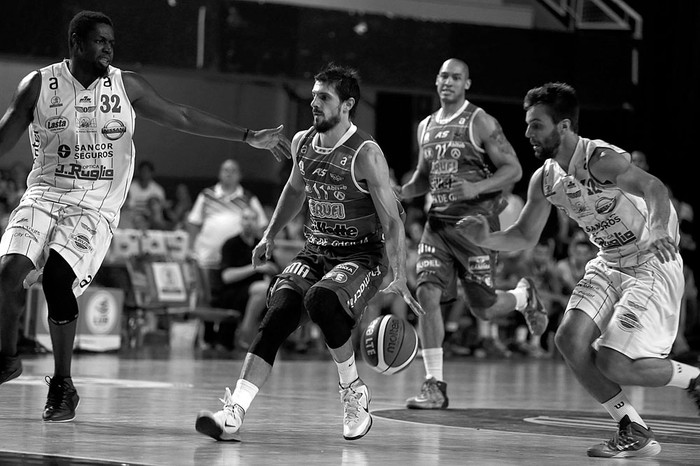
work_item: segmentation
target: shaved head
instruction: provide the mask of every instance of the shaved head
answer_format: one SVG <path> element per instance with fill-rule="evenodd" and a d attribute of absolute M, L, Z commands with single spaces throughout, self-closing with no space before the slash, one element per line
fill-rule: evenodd
<path fill-rule="evenodd" d="M 469 68 L 467 64 L 463 61 L 459 59 L 455 58 L 448 59 L 442 64 L 441 71 L 446 70 L 451 70 L 460 69 L 465 79 L 469 79 Z"/>

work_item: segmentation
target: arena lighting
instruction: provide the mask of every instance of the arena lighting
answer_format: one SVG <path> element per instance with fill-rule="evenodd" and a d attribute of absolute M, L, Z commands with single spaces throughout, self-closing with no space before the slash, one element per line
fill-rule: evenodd
<path fill-rule="evenodd" d="M 360 21 L 353 27 L 353 31 L 358 35 L 361 36 L 368 32 L 368 26 L 366 22 L 364 21 Z"/>

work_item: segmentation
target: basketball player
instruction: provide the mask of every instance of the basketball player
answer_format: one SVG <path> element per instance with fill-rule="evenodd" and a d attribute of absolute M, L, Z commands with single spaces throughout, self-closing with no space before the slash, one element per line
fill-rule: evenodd
<path fill-rule="evenodd" d="M 564 317 L 555 337 L 556 345 L 579 381 L 619 424 L 619 429 L 612 439 L 588 449 L 588 455 L 595 457 L 648 457 L 658 454 L 661 449 L 652 432 L 621 389 L 622 384 L 654 387 L 671 386 L 686 389 L 700 409 L 699 369 L 668 359 L 678 328 L 680 303 L 684 286 L 682 258 L 678 253 L 679 231 L 678 220 L 665 186 L 659 179 L 631 163 L 629 152 L 603 141 L 587 139 L 578 135 L 579 106 L 575 90 L 565 83 L 547 83 L 528 92 L 524 100 L 527 128 L 525 135 L 533 146 L 536 157 L 545 161 L 530 179 L 526 203 L 520 216 L 512 226 L 501 232 L 489 231 L 486 219 L 481 216 L 466 217 L 457 226 L 476 243 L 492 249 L 507 251 L 529 248 L 536 243 L 545 225 L 552 205 L 564 211 L 588 233 L 589 238 L 599 249 L 598 255 L 587 264 L 585 274 L 573 291 Z"/>
<path fill-rule="evenodd" d="M 293 168 L 266 231 L 253 252 L 253 264 L 259 266 L 272 257 L 275 236 L 308 203 L 309 218 L 305 226 L 305 246 L 272 284 L 268 300 L 268 311 L 249 349 L 233 393 L 226 387 L 223 410 L 217 412 L 201 411 L 196 419 L 196 430 L 219 440 L 240 440 L 239 431 L 246 412 L 270 373 L 279 347 L 292 332 L 309 318 L 319 327 L 338 370 L 341 400 L 344 409 L 343 437 L 350 441 L 365 436 L 373 424 L 369 411 L 370 391 L 359 377 L 355 361 L 351 332 L 380 285 L 389 264 L 393 280 L 383 291 L 399 294 L 417 315 L 423 311 L 407 289 L 405 266 L 405 233 L 396 198 L 389 183 L 389 170 L 381 149 L 371 136 L 356 127 L 352 121 L 360 99 L 360 91 L 357 73 L 352 69 L 331 64 L 316 75 L 312 93 L 313 126 L 296 134 L 292 142 Z"/>
<path fill-rule="evenodd" d="M 288 154 L 289 142 L 281 133 L 282 127 L 256 131 L 241 128 L 201 111 L 165 100 L 142 76 L 112 67 L 115 37 L 110 18 L 99 12 L 83 11 L 74 16 L 69 27 L 70 58 L 30 73 L 21 82 L 0 124 L 0 155 L 9 151 L 28 125 L 34 160 L 27 182 L 27 189 L 17 209 L 13 211 L 0 244 L 0 384 L 21 375 L 22 365 L 17 353 L 18 327 L 25 296 L 23 281 L 32 270 L 28 281 L 35 280 L 43 268 L 42 283 L 48 306 L 48 317 L 55 364 L 43 417 L 45 421 L 61 422 L 73 420 L 79 398 L 71 379 L 71 364 L 78 312 L 77 298 L 89 286 L 108 250 L 113 230 L 118 225 L 120 209 L 126 198 L 135 163 L 132 139 L 136 115 L 183 132 L 247 143 L 255 148 L 270 149 L 278 160 Z"/>
<path fill-rule="evenodd" d="M 501 192 L 520 179 L 523 172 L 513 148 L 506 138 L 497 120 L 465 98 L 471 83 L 468 66 L 461 60 L 450 58 L 441 65 L 435 84 L 442 107 L 419 123 L 417 132 L 419 159 L 412 177 L 400 190 L 403 200 L 429 193 L 432 199 L 425 228 L 418 249 L 417 276 L 417 297 L 427 314 L 419 319 L 419 332 L 426 375 L 420 394 L 407 400 L 406 407 L 417 409 L 446 409 L 449 402 L 443 375 L 443 342 L 445 334 L 441 305 L 456 300 L 458 278 L 462 282 L 471 312 L 480 319 L 489 320 L 508 314 L 515 309 L 523 313 L 532 334 L 542 335 L 549 320 L 533 284 L 528 278 L 521 279 L 515 289 L 508 291 L 494 290 L 493 285 L 497 256 L 494 252 L 475 245 L 456 232 L 455 223 L 466 215 L 479 213 L 488 216 L 492 230 L 500 229 L 498 215 L 507 203 Z"/>

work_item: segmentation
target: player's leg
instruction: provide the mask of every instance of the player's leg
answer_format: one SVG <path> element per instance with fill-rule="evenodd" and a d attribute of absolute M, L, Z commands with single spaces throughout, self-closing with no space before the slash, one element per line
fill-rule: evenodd
<path fill-rule="evenodd" d="M 26 300 L 26 292 L 23 282 L 30 272 L 42 268 L 45 261 L 45 245 L 55 220 L 50 208 L 46 209 L 41 203 L 26 198 L 12 213 L 0 243 L 0 384 L 15 378 L 21 374 L 22 366 L 20 358 L 17 354 L 17 347 L 19 336 L 19 320 L 23 312 Z M 39 277 L 36 272 L 33 277 Z"/>
<path fill-rule="evenodd" d="M 343 419 L 343 437 L 347 440 L 356 440 L 366 435 L 372 427 L 372 419 L 369 409 L 371 394 L 369 388 L 361 379 L 358 374 L 352 337 L 352 330 L 360 320 L 364 311 L 379 289 L 386 272 L 384 265 L 374 265 L 376 261 L 369 255 L 366 262 L 355 256 L 352 262 L 346 262 L 335 265 L 324 277 L 307 292 L 304 303 L 311 319 L 320 329 L 330 353 L 336 365 L 339 377 L 339 390 L 344 412 Z"/>
<path fill-rule="evenodd" d="M 270 291 L 267 304 L 268 310 L 249 349 L 233 392 L 227 386 L 222 401 L 224 405 L 223 409 L 214 413 L 206 410 L 200 411 L 197 416 L 195 427 L 198 432 L 218 440 L 227 441 L 240 441 L 240 430 L 246 413 L 260 389 L 264 384 L 269 376 L 279 348 L 285 340 L 302 322 L 303 310 L 303 294 L 310 285 L 299 276 L 287 274 L 278 278 Z M 304 265 L 306 272 L 309 266 Z"/>

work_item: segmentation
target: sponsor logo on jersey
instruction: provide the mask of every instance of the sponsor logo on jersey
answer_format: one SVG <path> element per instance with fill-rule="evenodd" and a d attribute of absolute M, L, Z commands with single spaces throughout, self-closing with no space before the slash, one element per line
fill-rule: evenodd
<path fill-rule="evenodd" d="M 303 160 L 299 160 L 298 165 L 300 172 L 303 175 L 305 175 L 304 167 L 304 163 Z"/>
<path fill-rule="evenodd" d="M 312 228 L 319 233 L 337 236 L 347 238 L 356 238 L 359 232 L 358 228 L 344 224 L 329 224 L 328 222 L 313 220 L 311 223 Z"/>
<path fill-rule="evenodd" d="M 76 101 L 75 106 L 76 111 L 80 113 L 91 113 L 95 111 L 96 107 L 93 100 L 93 96 L 90 94 L 84 94 Z"/>
<path fill-rule="evenodd" d="M 334 267 L 334 269 L 339 270 L 346 272 L 351 275 L 355 274 L 355 273 L 358 269 L 359 268 L 357 264 L 351 262 L 347 262 L 345 263 L 341 263 Z"/>
<path fill-rule="evenodd" d="M 473 256 L 468 258 L 468 269 L 472 272 L 476 272 L 489 271 L 491 267 L 490 258 L 487 254 L 482 256 Z"/>
<path fill-rule="evenodd" d="M 340 182 L 343 181 L 344 177 L 334 173 L 331 173 L 330 176 L 332 180 L 336 182 Z M 347 189 L 346 187 L 343 189 Z"/>
<path fill-rule="evenodd" d="M 84 133 L 87 132 L 93 133 L 96 132 L 97 123 L 96 118 L 86 117 L 80 117 L 76 119 L 76 125 L 78 129 L 78 132 Z"/>
<path fill-rule="evenodd" d="M 588 225 L 584 228 L 587 234 L 594 234 L 600 231 L 604 231 L 609 228 L 621 222 L 621 218 L 617 215 L 613 214 L 606 219 L 593 225 Z"/>
<path fill-rule="evenodd" d="M 56 116 L 49 118 L 46 122 L 46 129 L 53 133 L 59 133 L 63 131 L 69 127 L 69 120 L 62 116 Z"/>
<path fill-rule="evenodd" d="M 69 146 L 65 144 L 62 144 L 58 146 L 57 151 L 57 155 L 61 158 L 66 158 L 70 156 L 71 151 Z"/>
<path fill-rule="evenodd" d="M 458 162 L 455 160 L 443 159 L 434 161 L 431 165 L 431 174 L 436 175 L 457 173 L 458 169 Z"/>
<path fill-rule="evenodd" d="M 80 222 L 82 228 L 89 232 L 92 235 L 94 235 L 98 232 L 83 222 Z"/>
<path fill-rule="evenodd" d="M 448 147 L 451 148 L 464 148 L 466 147 L 466 143 L 462 141 L 451 141 L 448 143 Z"/>
<path fill-rule="evenodd" d="M 90 243 L 90 238 L 83 234 L 77 233 L 79 234 L 71 234 L 70 237 L 72 239 L 73 243 L 79 250 L 86 251 L 92 251 L 93 249 Z"/>
<path fill-rule="evenodd" d="M 332 280 L 338 283 L 343 283 L 347 282 L 348 277 L 345 273 L 334 270 L 332 270 L 325 274 L 323 278 L 325 280 Z"/>
<path fill-rule="evenodd" d="M 95 144 L 76 144 L 74 147 L 74 160 L 109 158 L 114 156 L 112 143 L 97 143 Z"/>
<path fill-rule="evenodd" d="M 312 199 L 310 199 L 308 204 L 311 215 L 318 218 L 331 219 L 344 219 L 346 214 L 344 204 L 340 203 L 323 202 Z"/>
<path fill-rule="evenodd" d="M 450 155 L 453 159 L 457 159 L 461 156 L 461 152 L 460 150 L 456 148 L 452 148 L 450 151 Z"/>
<path fill-rule="evenodd" d="M 347 302 L 349 307 L 352 308 L 358 301 L 362 296 L 367 289 L 373 277 L 381 276 L 381 271 L 379 267 L 376 267 L 367 274 L 360 285 L 358 289 L 351 298 Z"/>
<path fill-rule="evenodd" d="M 63 105 L 62 101 L 61 101 L 60 97 L 56 96 L 52 96 L 50 100 L 50 104 L 49 107 L 51 108 L 62 107 Z"/>
<path fill-rule="evenodd" d="M 642 325 L 638 317 L 634 312 L 629 311 L 623 313 L 618 316 L 617 321 L 619 328 L 625 331 L 630 332 L 642 329 Z"/>
<path fill-rule="evenodd" d="M 616 199 L 614 198 L 602 197 L 595 201 L 595 209 L 597 213 L 602 214 L 606 214 L 612 212 L 616 206 Z"/>
<path fill-rule="evenodd" d="M 65 178 L 96 181 L 99 180 L 114 180 L 114 170 L 111 168 L 99 165 L 85 166 L 78 164 L 69 163 L 56 166 L 55 176 Z"/>
<path fill-rule="evenodd" d="M 116 119 L 112 119 L 107 122 L 101 131 L 106 138 L 110 140 L 117 140 L 123 136 L 126 131 L 126 127 L 122 121 Z"/>

